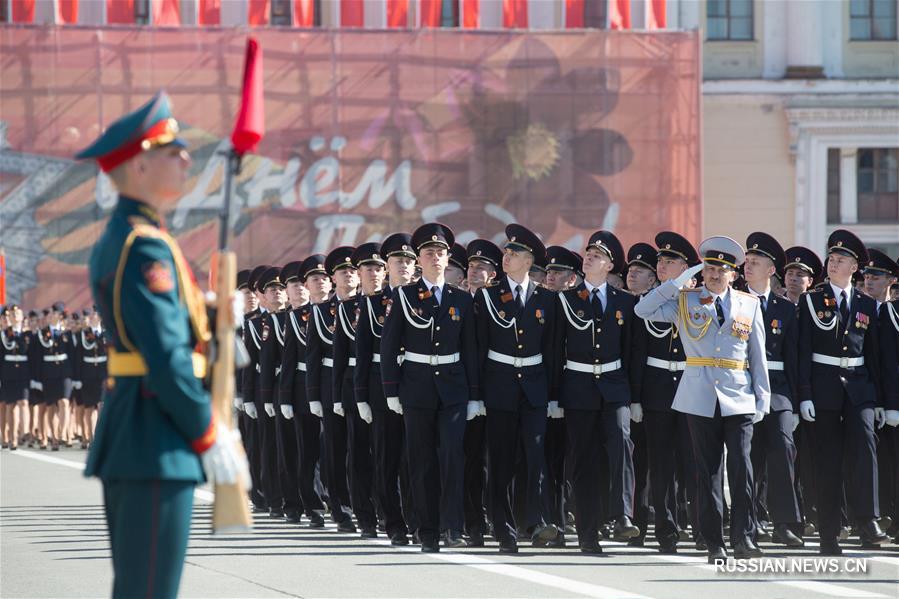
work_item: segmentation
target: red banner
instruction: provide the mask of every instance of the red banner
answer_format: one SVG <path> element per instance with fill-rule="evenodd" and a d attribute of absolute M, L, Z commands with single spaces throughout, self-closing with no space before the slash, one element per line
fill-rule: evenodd
<path fill-rule="evenodd" d="M 701 229 L 699 138 L 700 74 L 698 32 L 660 32 L 652 35 L 605 31 L 533 33 L 446 30 L 376 31 L 262 29 L 254 32 L 265 52 L 266 135 L 255 153 L 246 156 L 234 193 L 234 245 L 241 267 L 264 263 L 281 264 L 343 244 L 356 244 L 437 219 L 450 225 L 463 244 L 476 237 L 500 238 L 507 222 L 518 221 L 536 230 L 546 242 L 582 250 L 590 234 L 601 227 L 616 231 L 625 245 L 652 239 L 656 231 L 673 228 L 697 243 Z M 39 308 L 61 299 L 74 308 L 90 305 L 85 263 L 116 199 L 111 183 L 94 165 L 71 159 L 123 112 L 137 108 L 159 88 L 168 90 L 194 160 L 186 194 L 167 209 L 167 227 L 179 240 L 199 279 L 205 281 L 218 227 L 226 143 L 239 104 L 246 36 L 235 30 L 128 28 L 89 29 L 8 25 L 0 30 L 4 149 L 0 163 L 0 220 L 10 266 L 9 299 Z"/>

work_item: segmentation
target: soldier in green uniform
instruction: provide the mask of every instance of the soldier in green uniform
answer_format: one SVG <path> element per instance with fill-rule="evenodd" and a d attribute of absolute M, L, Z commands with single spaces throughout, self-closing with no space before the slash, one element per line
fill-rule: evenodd
<path fill-rule="evenodd" d="M 247 472 L 245 459 L 236 452 L 234 433 L 216 422 L 202 381 L 206 368 L 205 356 L 196 350 L 211 338 L 201 293 L 175 240 L 166 233 L 159 210 L 181 196 L 191 162 L 164 93 L 158 94 L 141 108 L 111 124 L 102 136 L 76 157 L 96 160 L 114 183 L 120 195 L 104 232 L 92 252 L 89 265 L 91 289 L 103 321 L 110 323 L 107 389 L 94 440 L 89 453 L 85 474 L 102 480 L 114 571 L 113 597 L 173 597 L 177 594 L 190 526 L 194 487 L 208 476 L 220 483 L 233 483 Z"/>

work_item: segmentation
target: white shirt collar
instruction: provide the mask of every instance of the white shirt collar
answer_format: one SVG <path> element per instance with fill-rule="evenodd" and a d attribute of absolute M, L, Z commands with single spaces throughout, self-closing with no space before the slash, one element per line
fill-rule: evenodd
<path fill-rule="evenodd" d="M 438 291 L 441 295 L 444 287 L 444 283 L 437 284 L 432 282 L 428 280 L 422 275 L 421 280 L 422 282 L 428 290 L 432 290 L 434 286 L 438 287 Z"/>
<path fill-rule="evenodd" d="M 747 291 L 751 294 L 755 296 L 763 296 L 767 302 L 770 298 L 770 290 L 767 291 L 763 293 L 760 293 L 755 290 L 751 287 L 747 286 Z"/>
<path fill-rule="evenodd" d="M 853 289 L 851 284 L 845 288 L 841 288 L 837 286 L 832 282 L 829 282 L 834 294 L 838 304 L 841 298 L 841 292 L 846 292 L 847 302 L 851 303 L 852 293 Z"/>
<path fill-rule="evenodd" d="M 720 298 L 721 302 L 725 303 L 729 297 L 730 287 L 728 286 L 722 294 L 716 294 L 712 292 L 706 287 L 705 289 L 708 294 L 712 297 L 717 299 Z"/>
<path fill-rule="evenodd" d="M 519 283 L 515 281 L 508 275 L 506 275 L 507 281 L 510 286 L 511 291 L 514 293 L 516 286 L 521 285 L 522 291 L 526 295 L 529 287 L 530 279 L 528 275 L 526 274 L 523 282 Z"/>
<path fill-rule="evenodd" d="M 608 283 L 604 281 L 601 285 L 597 286 L 592 285 L 592 284 L 584 278 L 584 284 L 589 294 L 592 294 L 593 289 L 598 289 L 601 298 L 604 298 L 606 295 Z"/>

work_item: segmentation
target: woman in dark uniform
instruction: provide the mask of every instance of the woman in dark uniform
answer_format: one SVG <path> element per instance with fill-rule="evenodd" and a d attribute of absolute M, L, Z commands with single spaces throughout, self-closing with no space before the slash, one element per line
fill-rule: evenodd
<path fill-rule="evenodd" d="M 28 355 L 30 337 L 23 330 L 23 312 L 18 306 L 14 305 L 6 309 L 0 322 L 0 351 L 2 358 L 0 365 L 0 379 L 3 383 L 0 387 L 0 400 L 4 416 L 4 426 L 2 432 L 3 448 L 17 449 L 19 441 L 19 413 L 24 412 L 27 421 L 27 407 L 30 377 Z"/>
<path fill-rule="evenodd" d="M 84 327 L 80 333 L 79 340 L 81 349 L 79 366 L 80 374 L 79 386 L 81 407 L 82 448 L 87 449 L 92 441 L 98 414 L 98 408 L 102 400 L 104 383 L 107 376 L 107 340 L 105 332 L 102 328 L 99 313 L 90 311 L 86 316 Z"/>
<path fill-rule="evenodd" d="M 39 331 L 37 339 L 40 345 L 38 353 L 40 360 L 35 365 L 37 385 L 43 393 L 44 400 L 40 407 L 41 439 L 41 449 L 47 449 L 48 437 L 52 434 L 52 450 L 58 452 L 60 440 L 64 440 L 64 435 L 68 425 L 68 408 L 73 386 L 72 369 L 74 350 L 74 345 L 71 332 L 64 329 L 63 305 L 58 302 L 49 317 L 49 326 Z"/>

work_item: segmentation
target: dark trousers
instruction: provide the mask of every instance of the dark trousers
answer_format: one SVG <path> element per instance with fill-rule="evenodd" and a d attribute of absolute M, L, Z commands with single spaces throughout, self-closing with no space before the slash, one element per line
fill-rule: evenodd
<path fill-rule="evenodd" d="M 327 454 L 327 459 L 322 461 L 327 473 L 325 477 L 328 495 L 328 501 L 333 520 L 338 523 L 350 520 L 352 512 L 350 495 L 347 476 L 347 446 L 348 440 L 346 418 L 334 414 L 331 404 L 323 404 L 323 430 L 322 437 L 323 449 Z"/>
<path fill-rule="evenodd" d="M 546 491 L 548 495 L 549 511 L 549 521 L 563 531 L 567 521 L 567 508 L 566 504 L 567 490 L 567 480 L 565 474 L 565 456 L 567 447 L 565 423 L 564 419 L 548 419 L 546 425 L 545 452 L 547 480 Z"/>
<path fill-rule="evenodd" d="M 296 440 L 298 460 L 297 469 L 297 483 L 304 511 L 307 515 L 324 510 L 324 506 L 315 486 L 316 466 L 319 462 L 320 452 L 321 419 L 310 413 L 300 413 L 296 412 L 293 420 L 294 434 Z"/>
<path fill-rule="evenodd" d="M 797 452 L 792 433 L 792 411 L 786 410 L 770 413 L 760 422 L 754 425 L 751 454 L 753 473 L 758 481 L 764 470 L 767 483 L 764 488 L 757 481 L 755 486 L 756 498 L 756 515 L 759 520 L 766 519 L 758 509 L 760 495 L 764 493 L 766 513 L 773 524 L 798 524 L 801 520 L 798 501 L 795 491 L 795 463 Z"/>
<path fill-rule="evenodd" d="M 486 463 L 487 458 L 486 435 L 486 417 L 476 417 L 466 423 L 464 438 L 464 457 L 465 461 L 464 474 L 463 506 L 465 531 L 470 535 L 478 533 L 483 535 L 487 532 L 485 516 L 485 491 L 487 478 Z"/>
<path fill-rule="evenodd" d="M 466 420 L 466 403 L 434 409 L 405 407 L 403 414 L 406 434 L 406 450 L 408 459 L 414 511 L 419 520 L 419 536 L 424 541 L 436 540 L 441 531 L 449 530 L 461 532 L 463 527 L 462 494 L 464 463 L 463 443 Z"/>
<path fill-rule="evenodd" d="M 269 417 L 261 406 L 257 404 L 258 415 L 256 420 L 258 435 L 258 450 L 259 454 L 262 491 L 269 509 L 283 509 L 283 496 L 280 481 L 278 465 L 278 443 L 274 417 Z"/>
<path fill-rule="evenodd" d="M 697 486 L 697 509 L 700 532 L 710 547 L 724 547 L 723 517 L 724 513 L 723 480 L 723 456 L 725 445 L 727 449 L 726 459 L 731 502 L 730 541 L 732 545 L 751 538 L 754 530 L 753 499 L 753 476 L 750 456 L 752 436 L 752 414 L 722 417 L 717 403 L 714 417 L 705 417 L 688 414 L 687 418 L 696 468 Z"/>
<path fill-rule="evenodd" d="M 633 463 L 635 479 L 633 517 L 634 524 L 640 529 L 640 538 L 645 538 L 647 529 L 649 509 L 649 494 L 648 453 L 645 422 L 636 423 L 630 422 L 631 439 L 633 444 Z"/>
<path fill-rule="evenodd" d="M 873 406 L 855 406 L 846 397 L 843 402 L 842 410 L 817 410 L 815 427 L 817 470 L 819 533 L 822 540 L 837 539 L 841 523 L 840 507 L 844 484 L 849 505 L 856 520 L 862 523 L 879 516 L 876 443 L 874 433 Z M 846 471 L 844 478 L 844 456 Z"/>
<path fill-rule="evenodd" d="M 404 515 L 404 508 L 408 515 L 409 526 L 415 524 L 409 493 L 407 466 L 405 455 L 405 433 L 402 416 L 388 410 L 374 410 L 371 426 L 371 437 L 375 470 L 375 490 L 379 505 L 384 512 L 386 533 L 389 537 L 408 533 L 407 519 Z"/>
<path fill-rule="evenodd" d="M 680 529 L 686 526 L 686 522 L 681 522 L 679 518 L 678 501 L 678 489 L 684 485 L 687 477 L 678 475 L 678 466 L 683 460 L 682 440 L 688 436 L 683 415 L 674 411 L 653 411 L 647 410 L 644 414 L 644 424 L 646 436 L 649 467 L 651 498 L 654 511 L 655 535 L 657 540 L 677 541 Z"/>
<path fill-rule="evenodd" d="M 610 406 L 604 410 L 584 410 L 566 409 L 565 419 L 567 427 L 570 458 L 572 462 L 572 486 L 576 503 L 576 519 L 578 539 L 581 545 L 598 540 L 598 527 L 604 519 L 633 515 L 635 480 L 633 461 L 633 444 L 630 438 L 630 412 L 627 406 Z M 606 489 L 601 481 L 600 473 L 602 465 L 603 447 L 608 455 L 607 465 L 610 484 Z M 608 496 L 608 508 L 601 511 L 601 505 Z"/>
<path fill-rule="evenodd" d="M 261 476 L 261 458 L 259 448 L 259 431 L 256 422 L 244 412 L 239 412 L 237 418 L 242 440 L 247 454 L 252 484 L 252 488 L 249 492 L 250 499 L 255 506 L 262 508 L 267 507 L 262 491 Z"/>
<path fill-rule="evenodd" d="M 298 475 L 298 455 L 296 438 L 294 428 L 291 422 L 284 418 L 280 412 L 280 408 L 276 406 L 275 426 L 276 432 L 279 480 L 283 498 L 285 512 L 291 514 L 300 514 L 304 510 L 299 490 Z"/>
<path fill-rule="evenodd" d="M 518 484 L 526 483 L 524 494 L 524 521 L 517 523 L 519 527 L 529 532 L 536 526 L 545 525 L 549 518 L 549 507 L 546 489 L 546 473 L 544 447 L 547 416 L 545 407 L 533 407 L 522 394 L 519 400 L 518 411 L 488 409 L 486 419 L 489 462 L 490 511 L 494 528 L 494 536 L 499 540 L 513 540 L 517 538 L 516 523 L 513 515 L 511 483 L 516 476 L 516 458 L 521 444 L 527 469 L 518 474 Z"/>
<path fill-rule="evenodd" d="M 348 465 L 350 494 L 353 511 L 360 528 L 376 528 L 378 520 L 373 501 L 374 493 L 374 461 L 372 453 L 371 425 L 362 420 L 359 415 L 353 395 L 352 383 L 345 382 L 342 394 L 348 437 Z"/>
<path fill-rule="evenodd" d="M 797 473 L 800 482 L 802 503 L 801 508 L 804 521 L 817 523 L 817 504 L 815 428 L 814 424 L 801 419 L 800 425 L 794 433 L 794 439 L 797 445 L 798 461 Z"/>
<path fill-rule="evenodd" d="M 899 513 L 899 507 L 896 503 L 896 482 L 894 474 L 896 470 L 895 457 L 896 428 L 885 426 L 877 432 L 877 453 L 878 467 L 879 501 L 880 512 L 884 516 L 890 516 L 895 522 Z"/>
<path fill-rule="evenodd" d="M 112 597 L 117 598 L 152 597 L 177 597 L 189 535 L 195 483 L 188 481 L 104 481 L 103 486 L 106 519 L 109 531 L 114 574 Z"/>

